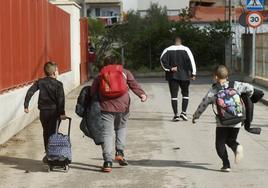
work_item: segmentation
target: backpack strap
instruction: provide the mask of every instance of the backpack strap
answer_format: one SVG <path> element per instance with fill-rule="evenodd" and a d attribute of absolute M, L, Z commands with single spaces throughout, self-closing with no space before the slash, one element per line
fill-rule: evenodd
<path fill-rule="evenodd" d="M 221 90 L 222 90 L 222 86 L 218 83 L 214 83 L 212 86 L 212 88 L 217 90 L 217 92 Z"/>
<path fill-rule="evenodd" d="M 222 87 L 221 84 L 217 83 L 214 83 L 212 86 L 212 88 L 217 90 L 218 93 L 221 89 L 222 91 Z M 215 104 L 213 102 L 212 104 L 212 109 L 215 115 L 218 116 L 217 112 L 215 110 L 215 106 L 214 108 Z M 217 95 L 216 93 L 215 95 Z"/>
<path fill-rule="evenodd" d="M 232 81 L 229 81 L 229 85 L 228 88 L 234 88 L 234 83 L 236 82 Z"/>

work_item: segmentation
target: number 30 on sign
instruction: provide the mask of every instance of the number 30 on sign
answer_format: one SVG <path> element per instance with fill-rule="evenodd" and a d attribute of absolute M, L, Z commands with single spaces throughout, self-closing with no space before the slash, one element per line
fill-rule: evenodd
<path fill-rule="evenodd" d="M 263 17 L 261 13 L 259 12 L 250 12 L 247 14 L 246 21 L 248 26 L 251 27 L 255 28 L 259 27 L 262 23 L 263 21 Z"/>

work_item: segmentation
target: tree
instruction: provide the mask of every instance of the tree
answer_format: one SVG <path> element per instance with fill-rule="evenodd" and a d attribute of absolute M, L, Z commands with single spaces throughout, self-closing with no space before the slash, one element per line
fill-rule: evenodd
<path fill-rule="evenodd" d="M 180 16 L 180 21 L 175 22 L 168 20 L 167 12 L 165 7 L 161 7 L 157 4 L 152 4 L 145 17 L 141 17 L 139 13 L 132 11 L 125 15 L 125 22 L 122 24 L 118 24 L 108 28 L 101 27 L 96 23 L 95 29 L 90 30 L 97 46 L 97 54 L 100 66 L 102 61 L 101 60 L 107 52 L 115 54 L 120 56 L 120 50 L 123 46 L 125 50 L 126 67 L 137 70 L 143 68 L 150 70 L 159 69 L 160 66 L 159 59 L 162 52 L 166 47 L 173 44 L 173 38 L 174 34 L 178 34 L 183 38 L 183 43 L 190 48 L 194 55 L 198 66 L 211 66 L 215 64 L 223 64 L 224 62 L 225 39 L 230 37 L 232 33 L 227 23 L 218 21 L 208 26 L 202 28 L 194 25 L 191 21 L 191 15 L 188 9 L 183 10 Z"/>

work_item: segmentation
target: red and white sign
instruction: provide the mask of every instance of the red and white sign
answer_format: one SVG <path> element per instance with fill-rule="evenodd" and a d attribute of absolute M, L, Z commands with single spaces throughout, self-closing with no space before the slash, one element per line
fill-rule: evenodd
<path fill-rule="evenodd" d="M 250 12 L 247 14 L 246 21 L 248 26 L 251 27 L 256 28 L 260 26 L 263 22 L 263 15 L 259 12 Z"/>

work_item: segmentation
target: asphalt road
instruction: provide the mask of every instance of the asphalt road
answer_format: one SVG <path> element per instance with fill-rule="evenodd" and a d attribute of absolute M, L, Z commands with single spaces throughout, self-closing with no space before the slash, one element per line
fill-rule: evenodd
<path fill-rule="evenodd" d="M 128 133 L 126 155 L 130 166 L 122 167 L 115 163 L 112 173 L 101 173 L 102 159 L 101 148 L 88 139 L 84 137 L 79 129 L 80 118 L 74 114 L 74 108 L 78 94 L 81 88 L 77 88 L 66 97 L 66 113 L 73 118 L 71 134 L 73 157 L 73 162 L 68 173 L 58 171 L 47 173 L 41 161 L 43 154 L 43 149 L 41 125 L 38 119 L 0 148 L 0 188 L 44 188 L 48 187 L 81 188 L 97 188 L 101 187 L 114 188 L 266 188 L 268 184 L 268 115 L 267 106 L 258 103 L 255 107 L 254 125 L 262 128 L 262 135 L 249 134 L 242 127 L 240 131 L 238 140 L 244 147 L 244 159 L 237 165 L 233 163 L 234 158 L 233 153 L 228 149 L 229 156 L 233 172 L 225 173 L 219 171 L 222 165 L 216 153 L 215 146 L 215 119 L 210 105 L 194 126 L 190 121 L 170 122 L 173 116 L 167 84 L 163 78 L 148 78 L 139 80 L 149 97 L 147 103 L 141 103 L 139 99 L 132 94 L 131 114 L 128 126 Z M 189 119 L 209 87 L 210 78 L 203 77 L 192 83 L 188 113 Z"/>

